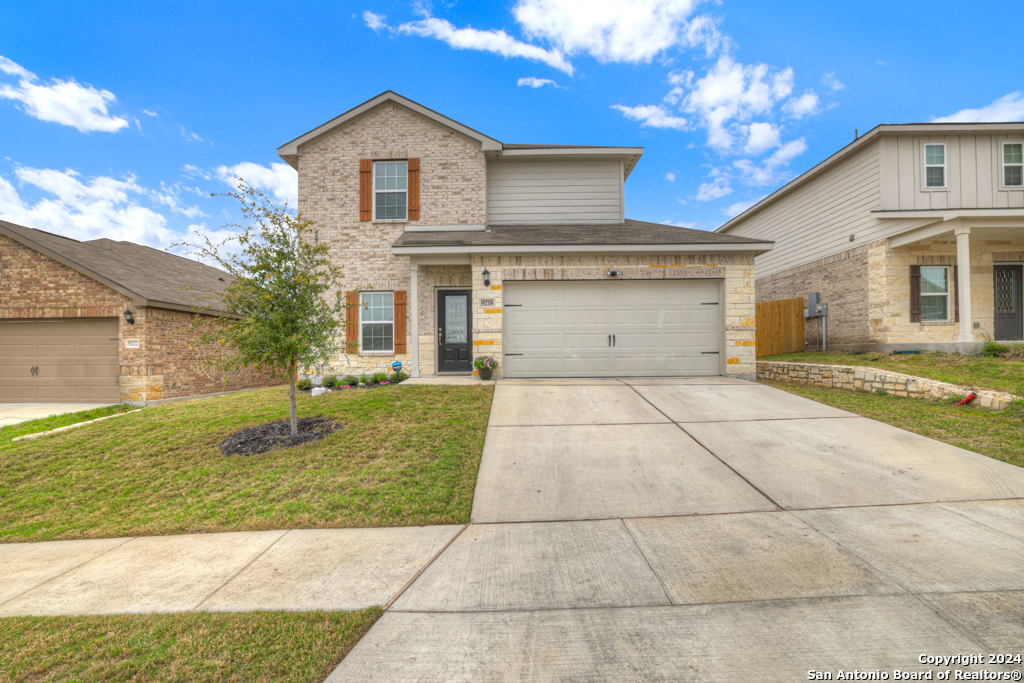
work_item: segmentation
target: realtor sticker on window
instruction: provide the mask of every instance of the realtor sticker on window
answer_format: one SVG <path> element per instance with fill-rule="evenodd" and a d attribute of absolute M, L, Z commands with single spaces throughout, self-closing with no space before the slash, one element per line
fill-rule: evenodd
<path fill-rule="evenodd" d="M 140 348 L 140 339 L 126 339 L 125 342 L 126 348 L 132 349 L 136 349 Z"/>

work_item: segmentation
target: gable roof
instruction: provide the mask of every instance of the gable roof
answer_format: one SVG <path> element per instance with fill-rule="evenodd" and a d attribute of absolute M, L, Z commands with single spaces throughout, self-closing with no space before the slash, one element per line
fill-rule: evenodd
<path fill-rule="evenodd" d="M 100 239 L 83 242 L 0 220 L 1 234 L 117 291 L 133 300 L 134 305 L 185 311 L 192 311 L 191 294 L 181 291 L 182 286 L 189 285 L 216 293 L 223 292 L 232 277 L 220 269 L 152 248 L 130 242 Z M 216 299 L 206 313 L 222 315 Z"/>
<path fill-rule="evenodd" d="M 278 147 L 278 155 L 297 170 L 299 149 L 370 113 L 386 103 L 395 103 L 442 126 L 479 142 L 484 152 L 506 153 L 512 155 L 536 155 L 559 154 L 588 155 L 597 154 L 623 157 L 626 163 L 625 177 L 633 169 L 643 152 L 643 147 L 624 147 L 580 145 L 516 144 L 507 144 L 499 141 L 392 91 L 388 90 L 353 108 L 310 131 Z"/>
<path fill-rule="evenodd" d="M 772 241 L 719 234 L 712 232 L 628 219 L 624 223 L 572 225 L 519 225 L 493 226 L 486 230 L 404 232 L 392 245 L 395 254 L 429 253 L 435 249 L 438 253 L 465 252 L 525 251 L 538 252 L 606 251 L 627 252 L 645 251 L 694 252 L 741 251 L 763 252 L 772 249 Z"/>
<path fill-rule="evenodd" d="M 783 197 L 883 135 L 915 133 L 932 135 L 947 133 L 988 133 L 1011 132 L 1018 134 L 1024 132 L 1024 122 L 988 122 L 984 123 L 928 123 L 882 124 L 878 125 L 839 150 L 796 178 L 717 228 L 714 232 L 725 233 L 740 223 Z"/>

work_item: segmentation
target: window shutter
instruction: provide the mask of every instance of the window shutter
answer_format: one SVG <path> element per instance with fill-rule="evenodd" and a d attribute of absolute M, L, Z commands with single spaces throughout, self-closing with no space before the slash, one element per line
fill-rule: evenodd
<path fill-rule="evenodd" d="M 358 353 L 359 349 L 358 347 L 359 333 L 358 327 L 359 313 L 359 291 L 352 291 L 347 293 L 346 298 L 346 353 Z"/>
<path fill-rule="evenodd" d="M 959 289 L 958 268 L 955 264 L 952 268 L 953 272 L 954 291 L 955 297 L 953 302 L 955 318 L 955 322 L 960 322 L 959 295 Z"/>
<path fill-rule="evenodd" d="M 406 291 L 394 291 L 394 350 L 395 354 L 405 354 L 407 351 L 406 336 L 406 317 L 407 313 L 406 296 Z"/>
<path fill-rule="evenodd" d="M 372 162 L 370 159 L 360 159 L 360 221 L 370 221 L 372 218 Z"/>
<path fill-rule="evenodd" d="M 408 220 L 419 220 L 420 216 L 419 167 L 419 158 L 411 158 L 407 160 L 408 168 Z"/>
<path fill-rule="evenodd" d="M 921 320 L 921 274 L 919 265 L 910 265 L 910 321 L 919 323 Z"/>

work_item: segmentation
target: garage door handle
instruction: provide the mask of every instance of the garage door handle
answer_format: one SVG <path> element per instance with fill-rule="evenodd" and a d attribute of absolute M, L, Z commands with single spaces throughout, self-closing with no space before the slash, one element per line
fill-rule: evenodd
<path fill-rule="evenodd" d="M 700 353 L 708 355 L 717 355 L 720 353 L 717 351 L 705 351 Z"/>
<path fill-rule="evenodd" d="M 507 356 L 521 356 L 525 354 L 520 353 L 505 353 L 502 355 Z"/>
<path fill-rule="evenodd" d="M 610 347 L 612 344 L 612 335 L 608 335 L 608 346 Z"/>
<path fill-rule="evenodd" d="M 701 305 L 719 305 L 719 302 L 702 302 Z"/>
<path fill-rule="evenodd" d="M 612 346 L 615 346 L 616 344 L 616 337 L 613 333 L 612 338 Z"/>

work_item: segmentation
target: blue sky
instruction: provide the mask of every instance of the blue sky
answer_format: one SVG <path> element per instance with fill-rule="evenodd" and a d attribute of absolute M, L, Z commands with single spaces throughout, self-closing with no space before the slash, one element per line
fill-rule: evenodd
<path fill-rule="evenodd" d="M 1017 39 L 1024 10 L 1020 2 L 871 2 L 851 3 L 660 0 L 514 0 L 502 3 L 323 2 L 222 4 L 178 2 L 41 3 L 7 0 L 0 5 L 0 218 L 85 240 L 105 236 L 165 247 L 190 229 L 212 234 L 236 217 L 230 200 L 208 196 L 229 189 L 229 177 L 237 172 L 279 200 L 295 199 L 297 175 L 276 156 L 276 147 L 388 88 L 505 142 L 645 146 L 645 154 L 626 184 L 627 217 L 711 229 L 812 166 L 877 124 L 929 121 L 948 116 L 963 121 L 1024 120 L 1024 60 Z"/>

